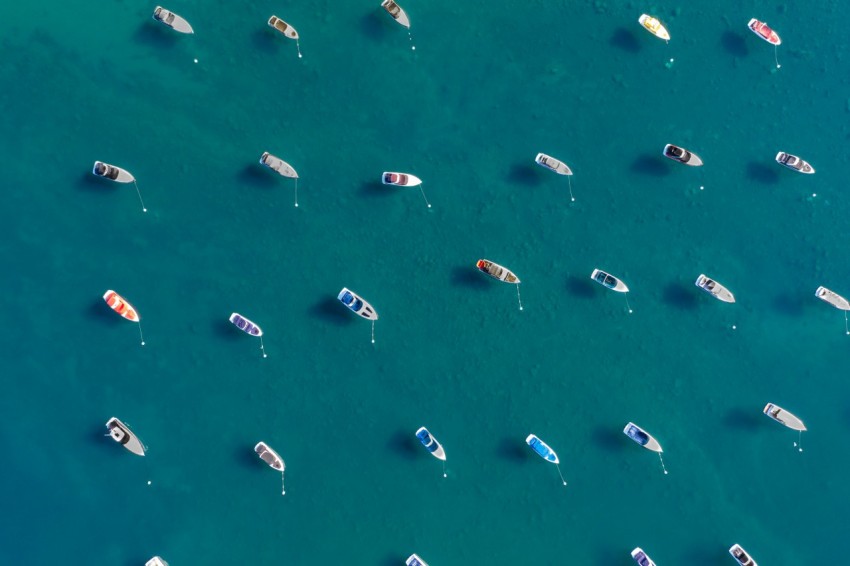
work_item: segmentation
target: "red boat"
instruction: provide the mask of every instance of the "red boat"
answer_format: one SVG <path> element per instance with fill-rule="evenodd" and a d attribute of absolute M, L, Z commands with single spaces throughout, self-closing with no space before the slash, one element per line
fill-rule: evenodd
<path fill-rule="evenodd" d="M 776 46 L 781 45 L 781 40 L 778 34 L 765 23 L 754 18 L 749 21 L 748 26 L 753 32 L 766 41 Z"/>

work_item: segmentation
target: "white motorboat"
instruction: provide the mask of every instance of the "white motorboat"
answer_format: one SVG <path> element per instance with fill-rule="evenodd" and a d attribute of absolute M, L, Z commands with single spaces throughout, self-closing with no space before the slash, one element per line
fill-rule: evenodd
<path fill-rule="evenodd" d="M 155 556 L 149 560 L 145 564 L 145 566 L 169 566 L 165 560 L 158 556 Z"/>
<path fill-rule="evenodd" d="M 846 311 L 850 311 L 850 301 L 834 292 L 820 285 L 815 292 L 815 296 L 828 303 L 840 310 Z"/>
<path fill-rule="evenodd" d="M 805 174 L 814 174 L 815 170 L 809 163 L 797 156 L 779 151 L 775 158 L 776 162 L 792 170 Z"/>
<path fill-rule="evenodd" d="M 303 57 L 300 51 L 300 42 L 299 35 L 296 29 L 286 22 L 274 15 L 272 15 L 268 21 L 268 25 L 290 39 L 295 39 L 299 58 Z"/>
<path fill-rule="evenodd" d="M 802 432 L 807 430 L 807 429 L 802 420 L 793 414 L 782 408 L 772 403 L 767 403 L 763 411 L 765 415 L 791 429 Z"/>
<path fill-rule="evenodd" d="M 656 566 L 655 562 L 639 547 L 632 550 L 631 555 L 635 562 L 641 566 Z"/>
<path fill-rule="evenodd" d="M 381 5 L 394 19 L 399 24 L 409 29 L 410 27 L 410 21 L 405 11 L 393 0 L 383 0 Z"/>
<path fill-rule="evenodd" d="M 729 548 L 729 552 L 738 563 L 741 566 L 757 566 L 757 564 L 739 544 L 734 544 Z"/>
<path fill-rule="evenodd" d="M 625 427 L 623 431 L 626 435 L 638 444 L 649 450 L 659 453 L 663 452 L 662 447 L 656 439 L 639 426 L 631 422 L 629 422 Z"/>
<path fill-rule="evenodd" d="M 628 287 L 619 279 L 599 269 L 594 269 L 590 277 L 593 280 L 607 288 L 617 292 L 626 293 L 629 291 Z"/>
<path fill-rule="evenodd" d="M 446 455 L 442 446 L 430 433 L 425 427 L 420 427 L 416 432 L 416 436 L 431 455 L 440 460 L 445 461 L 446 459 Z"/>
<path fill-rule="evenodd" d="M 670 38 L 670 34 L 663 24 L 656 18 L 646 14 L 642 14 L 639 19 L 639 22 L 642 27 L 657 37 L 669 42 Z"/>
<path fill-rule="evenodd" d="M 107 421 L 106 426 L 109 436 L 128 450 L 133 453 L 140 456 L 145 456 L 145 447 L 134 433 L 130 430 L 128 426 L 114 416 Z"/>
<path fill-rule="evenodd" d="M 735 303 L 735 297 L 726 287 L 702 274 L 701 273 L 695 282 L 695 285 L 716 298 L 724 302 L 731 303 Z"/>
<path fill-rule="evenodd" d="M 420 185 L 423 182 L 419 178 L 411 174 L 394 172 L 383 172 L 381 177 L 383 185 L 390 185 L 404 187 L 412 187 Z"/>
<path fill-rule="evenodd" d="M 260 158 L 259 163 L 279 173 L 281 176 L 298 179 L 299 177 L 295 169 L 291 165 L 279 158 L 273 155 L 268 152 L 264 152 Z"/>
<path fill-rule="evenodd" d="M 703 162 L 699 156 L 688 150 L 672 144 L 666 144 L 663 150 L 663 155 L 669 159 L 691 166 L 702 166 Z"/>
<path fill-rule="evenodd" d="M 378 320 L 378 315 L 374 308 L 357 294 L 345 287 L 343 287 L 339 293 L 337 298 L 348 308 L 353 312 L 369 320 L 373 321 Z"/>
<path fill-rule="evenodd" d="M 482 272 L 500 281 L 513 284 L 519 284 L 521 281 L 512 271 L 500 265 L 485 259 L 479 259 L 476 264 L 476 267 Z"/>
<path fill-rule="evenodd" d="M 189 23 L 182 17 L 170 11 L 159 6 L 157 6 L 154 11 L 152 18 L 158 21 L 180 33 L 189 34 L 194 34 L 193 29 Z"/>
<path fill-rule="evenodd" d="M 421 557 L 414 553 L 409 556 L 405 562 L 406 566 L 429 566 Z"/>
<path fill-rule="evenodd" d="M 99 161 L 95 161 L 92 171 L 94 175 L 101 177 L 120 183 L 131 183 L 135 182 L 134 176 L 128 171 L 122 168 Z"/>
<path fill-rule="evenodd" d="M 567 165 L 561 161 L 543 153 L 538 153 L 534 161 L 539 165 L 561 175 L 571 176 L 573 173 Z"/>
<path fill-rule="evenodd" d="M 285 466 L 284 460 L 272 448 L 262 441 L 256 444 L 254 448 L 255 452 L 268 466 L 277 471 L 281 472 L 282 486 L 282 495 L 285 494 L 284 480 Z"/>

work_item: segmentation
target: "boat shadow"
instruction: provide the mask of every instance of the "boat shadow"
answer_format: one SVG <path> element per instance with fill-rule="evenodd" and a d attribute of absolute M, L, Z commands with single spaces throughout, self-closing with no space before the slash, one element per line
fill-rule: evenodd
<path fill-rule="evenodd" d="M 526 443 L 512 437 L 510 438 L 503 438 L 499 443 L 496 450 L 497 455 L 501 458 L 518 463 L 527 462 L 530 458 L 531 452 Z"/>
<path fill-rule="evenodd" d="M 380 10 L 376 9 L 362 17 L 360 21 L 360 29 L 365 36 L 377 42 L 384 42 L 388 34 L 389 27 L 384 24 L 388 23 L 384 21 L 381 13 L 385 11 L 381 8 Z M 388 19 L 390 17 L 387 13 L 385 15 Z M 398 25 L 393 22 L 393 25 Z"/>
<path fill-rule="evenodd" d="M 278 181 L 266 167 L 258 163 L 249 164 L 242 168 L 237 175 L 237 179 L 240 183 L 254 187 L 268 189 L 273 188 L 279 184 Z"/>
<path fill-rule="evenodd" d="M 342 326 L 352 325 L 356 320 L 354 316 L 349 316 L 353 313 L 348 312 L 345 306 L 341 304 L 339 300 L 334 297 L 324 297 L 318 302 L 311 306 L 309 310 L 310 314 L 329 322 Z"/>
<path fill-rule="evenodd" d="M 514 163 L 511 167 L 508 173 L 508 178 L 511 182 L 528 186 L 539 186 L 543 181 L 540 168 L 539 166 L 526 163 Z"/>
<path fill-rule="evenodd" d="M 119 327 L 123 322 L 127 322 L 119 315 L 111 310 L 102 299 L 98 299 L 92 301 L 86 311 L 87 316 L 89 319 L 97 321 L 109 327 Z"/>
<path fill-rule="evenodd" d="M 452 268 L 451 281 L 452 285 L 461 287 L 472 288 L 483 290 L 489 286 L 489 283 L 481 273 L 477 273 L 476 270 L 469 266 L 456 266 Z"/>
<path fill-rule="evenodd" d="M 669 305 L 684 310 L 693 310 L 697 308 L 698 304 L 698 298 L 695 293 L 686 288 L 685 284 L 674 282 L 664 287 L 662 294 L 662 300 Z"/>
<path fill-rule="evenodd" d="M 624 27 L 620 27 L 615 30 L 609 41 L 609 45 L 623 50 L 629 53 L 636 53 L 640 51 L 642 47 L 638 39 L 632 31 Z"/>
<path fill-rule="evenodd" d="M 622 433 L 607 426 L 599 426 L 593 430 L 592 437 L 593 442 L 599 447 L 610 452 L 621 452 L 625 444 L 622 437 Z"/>
<path fill-rule="evenodd" d="M 240 443 L 239 446 L 234 448 L 234 460 L 246 469 L 257 470 L 267 466 L 257 455 L 254 451 L 250 442 L 247 439 L 245 443 Z"/>
<path fill-rule="evenodd" d="M 113 183 L 94 175 L 89 171 L 80 175 L 76 184 L 77 187 L 81 190 L 96 192 L 104 192 L 105 189 L 115 188 Z"/>
<path fill-rule="evenodd" d="M 221 318 L 217 318 L 212 321 L 212 329 L 214 335 L 225 340 L 234 342 L 242 338 L 244 332 L 240 330 L 227 319 Z"/>
<path fill-rule="evenodd" d="M 379 562 L 379 566 L 397 566 L 404 563 L 407 557 L 397 554 L 388 554 Z"/>
<path fill-rule="evenodd" d="M 594 298 L 595 294 L 595 290 L 590 280 L 585 278 L 574 276 L 568 276 L 566 283 L 566 289 L 573 295 L 580 298 L 589 299 Z"/>
<path fill-rule="evenodd" d="M 630 170 L 635 173 L 659 177 L 663 177 L 669 175 L 671 171 L 670 166 L 666 163 L 667 159 L 660 155 L 657 155 L 645 153 L 638 156 L 631 164 Z"/>
<path fill-rule="evenodd" d="M 164 25 L 151 19 L 138 27 L 133 35 L 133 40 L 140 44 L 160 48 L 172 48 L 180 42 L 181 38 L 179 33 L 168 28 Z"/>
<path fill-rule="evenodd" d="M 414 435 L 408 431 L 399 430 L 392 435 L 387 442 L 387 448 L 392 452 L 402 457 L 407 460 L 415 460 L 420 453 L 416 446 L 417 442 Z"/>
<path fill-rule="evenodd" d="M 769 167 L 762 163 L 755 161 L 750 161 L 746 167 L 746 177 L 752 180 L 764 184 L 777 184 L 779 181 L 779 175 L 775 167 Z"/>
<path fill-rule="evenodd" d="M 391 190 L 396 187 L 389 187 L 378 181 L 368 181 L 361 184 L 359 194 L 366 197 L 381 197 L 386 198 L 391 196 L 398 191 Z"/>
<path fill-rule="evenodd" d="M 286 38 L 275 37 L 280 33 L 269 27 L 266 29 L 259 29 L 254 32 L 251 37 L 252 42 L 255 47 L 267 54 L 276 54 L 280 52 L 282 41 L 279 40 Z"/>
<path fill-rule="evenodd" d="M 751 409 L 733 408 L 728 411 L 722 420 L 723 426 L 739 431 L 744 431 L 753 432 L 759 429 L 764 424 L 758 413 Z"/>
<path fill-rule="evenodd" d="M 744 35 L 730 31 L 725 31 L 721 37 L 721 44 L 724 50 L 730 54 L 737 57 L 744 57 L 749 55 L 749 51 Z"/>
<path fill-rule="evenodd" d="M 725 550 L 715 549 L 710 550 L 703 546 L 694 546 L 687 549 L 683 556 L 684 560 L 680 563 L 689 564 L 697 564 L 709 566 L 714 565 L 728 564 L 729 553 Z"/>
<path fill-rule="evenodd" d="M 787 316 L 796 317 L 801 317 L 804 313 L 804 307 L 806 303 L 799 295 L 784 293 L 775 297 L 772 302 L 774 309 L 778 312 Z"/>

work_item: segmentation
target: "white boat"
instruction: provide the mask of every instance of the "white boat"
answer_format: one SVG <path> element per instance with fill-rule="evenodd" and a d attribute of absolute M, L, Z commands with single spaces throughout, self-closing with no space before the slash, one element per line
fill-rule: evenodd
<path fill-rule="evenodd" d="M 382 0 L 381 6 L 401 25 L 409 29 L 410 27 L 410 21 L 405 11 L 393 0 Z"/>
<path fill-rule="evenodd" d="M 820 285 L 815 292 L 815 296 L 837 308 L 844 311 L 850 311 L 850 302 L 842 296 Z"/>
<path fill-rule="evenodd" d="M 194 34 L 193 30 L 190 24 L 182 17 L 170 11 L 159 6 L 155 8 L 152 18 L 181 33 L 188 34 Z"/>
<path fill-rule="evenodd" d="M 270 467 L 275 470 L 281 472 L 282 488 L 282 495 L 285 495 L 284 479 L 285 465 L 284 460 L 272 449 L 264 442 L 261 441 L 256 444 L 254 448 L 256 454 Z"/>
<path fill-rule="evenodd" d="M 639 19 L 639 22 L 642 27 L 654 35 L 666 41 L 670 41 L 670 35 L 668 31 L 662 23 L 658 19 L 646 14 L 642 14 Z"/>
<path fill-rule="evenodd" d="M 663 150 L 663 155 L 669 159 L 691 166 L 702 166 L 703 162 L 699 156 L 688 150 L 672 144 L 666 144 Z"/>
<path fill-rule="evenodd" d="M 735 303 L 734 295 L 723 285 L 709 278 L 701 273 L 695 282 L 695 285 L 721 301 L 729 303 Z"/>
<path fill-rule="evenodd" d="M 373 321 L 378 320 L 378 315 L 372 306 L 358 295 L 352 291 L 345 287 L 343 287 L 339 293 L 337 298 L 349 309 L 362 317 Z"/>
<path fill-rule="evenodd" d="M 741 566 L 757 566 L 757 564 L 739 544 L 734 544 L 729 548 L 729 552 L 738 563 Z"/>
<path fill-rule="evenodd" d="M 145 564 L 145 566 L 169 566 L 165 560 L 158 556 L 155 556 L 149 560 Z"/>
<path fill-rule="evenodd" d="M 383 185 L 389 185 L 407 187 L 412 187 L 420 185 L 423 182 L 419 178 L 411 174 L 394 172 L 383 172 L 381 177 Z"/>
<path fill-rule="evenodd" d="M 274 15 L 272 15 L 268 21 L 268 25 L 281 33 L 288 38 L 298 40 L 299 36 L 297 30 L 286 22 Z"/>
<path fill-rule="evenodd" d="M 479 259 L 476 264 L 476 267 L 482 272 L 500 281 L 513 284 L 519 284 L 521 281 L 512 271 L 500 265 L 485 259 Z"/>
<path fill-rule="evenodd" d="M 639 547 L 632 550 L 631 555 L 635 562 L 641 566 L 656 566 L 655 562 Z"/>
<path fill-rule="evenodd" d="M 543 153 L 538 153 L 534 161 L 539 165 L 561 175 L 566 175 L 570 176 L 574 174 L 567 165 L 559 160 Z"/>
<path fill-rule="evenodd" d="M 298 179 L 299 177 L 295 169 L 291 165 L 279 158 L 273 155 L 268 152 L 264 152 L 260 158 L 259 163 L 279 173 L 281 176 Z"/>
<path fill-rule="evenodd" d="M 659 442 L 642 428 L 630 421 L 625 427 L 623 431 L 626 435 L 640 445 L 649 450 L 659 453 L 663 452 L 662 448 Z"/>
<path fill-rule="evenodd" d="M 765 415 L 791 429 L 802 432 L 807 430 L 807 429 L 801 419 L 784 409 L 772 403 L 767 403 L 763 411 Z"/>
<path fill-rule="evenodd" d="M 427 450 L 436 458 L 443 461 L 446 461 L 446 455 L 442 446 L 430 433 L 425 427 L 420 427 L 416 432 L 416 436 Z"/>
<path fill-rule="evenodd" d="M 624 293 L 629 291 L 628 287 L 619 279 L 599 269 L 594 269 L 590 277 L 595 281 L 605 287 L 614 291 Z"/>
<path fill-rule="evenodd" d="M 423 560 L 418 555 L 414 553 L 409 556 L 405 562 L 406 566 L 428 566 L 428 564 Z"/>
<path fill-rule="evenodd" d="M 815 170 L 809 163 L 797 156 L 779 151 L 775 158 L 778 163 L 788 168 L 801 173 L 808 174 L 814 174 Z"/>
<path fill-rule="evenodd" d="M 122 168 L 99 161 L 95 161 L 93 166 L 92 173 L 97 176 L 121 183 L 130 183 L 135 182 L 134 176 L 126 170 Z"/>
<path fill-rule="evenodd" d="M 109 435 L 117 442 L 136 455 L 145 456 L 145 448 L 136 435 L 131 431 L 127 425 L 114 416 L 107 421 L 106 426 Z"/>

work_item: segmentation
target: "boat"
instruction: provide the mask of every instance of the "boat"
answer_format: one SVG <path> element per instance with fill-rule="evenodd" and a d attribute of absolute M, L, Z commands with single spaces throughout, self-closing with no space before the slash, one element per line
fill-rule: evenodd
<path fill-rule="evenodd" d="M 668 158 L 681 163 L 692 166 L 702 166 L 703 162 L 700 157 L 688 150 L 672 144 L 666 144 L 663 150 L 663 155 Z"/>
<path fill-rule="evenodd" d="M 155 556 L 149 560 L 145 564 L 145 566 L 169 566 L 165 560 L 158 556 Z"/>
<path fill-rule="evenodd" d="M 339 293 L 337 298 L 348 308 L 353 312 L 369 320 L 374 321 L 378 319 L 378 315 L 371 305 L 355 293 L 344 287 Z"/>
<path fill-rule="evenodd" d="M 556 453 L 544 442 L 535 435 L 531 433 L 526 439 L 526 443 L 540 456 L 547 461 L 554 464 L 559 464 L 559 459 Z"/>
<path fill-rule="evenodd" d="M 656 566 L 655 562 L 639 547 L 632 550 L 631 555 L 635 562 L 642 566 Z"/>
<path fill-rule="evenodd" d="M 734 544 L 729 548 L 729 552 L 738 563 L 741 566 L 757 566 L 757 564 L 739 544 Z"/>
<path fill-rule="evenodd" d="M 442 446 L 430 433 L 425 427 L 420 427 L 416 432 L 416 436 L 429 452 L 436 458 L 445 462 L 446 458 L 445 452 Z"/>
<path fill-rule="evenodd" d="M 658 19 L 646 14 L 642 14 L 639 19 L 641 26 L 654 35 L 666 41 L 670 41 L 670 37 L 669 33 L 665 27 Z"/>
<path fill-rule="evenodd" d="M 414 553 L 409 556 L 405 562 L 406 566 L 429 566 L 421 557 Z"/>
<path fill-rule="evenodd" d="M 259 163 L 279 173 L 281 176 L 298 179 L 299 177 L 294 168 L 286 162 L 268 152 L 264 152 L 260 158 Z"/>
<path fill-rule="evenodd" d="M 268 25 L 281 33 L 288 38 L 298 40 L 299 36 L 298 32 L 290 25 L 281 19 L 274 15 L 272 15 L 268 21 Z"/>
<path fill-rule="evenodd" d="M 775 160 L 780 164 L 795 171 L 805 174 L 814 174 L 815 170 L 809 163 L 797 156 L 780 151 L 777 154 Z"/>
<path fill-rule="evenodd" d="M 126 170 L 122 168 L 99 161 L 95 161 L 93 166 L 92 173 L 96 176 L 102 177 L 120 183 L 130 183 L 135 182 L 134 176 Z"/>
<path fill-rule="evenodd" d="M 382 0 L 381 6 L 401 25 L 409 29 L 410 27 L 410 21 L 405 11 L 393 0 Z"/>
<path fill-rule="evenodd" d="M 162 23 L 178 32 L 186 34 L 194 34 L 193 30 L 190 24 L 182 17 L 170 11 L 159 6 L 157 6 L 154 11 L 152 18 Z"/>
<path fill-rule="evenodd" d="M 479 259 L 476 264 L 476 267 L 482 272 L 494 278 L 507 283 L 518 284 L 520 283 L 520 279 L 512 272 L 508 269 L 500 265 L 485 259 Z"/>
<path fill-rule="evenodd" d="M 748 22 L 748 27 L 757 35 L 766 41 L 776 46 L 781 45 L 781 40 L 778 34 L 765 23 L 753 18 Z"/>
<path fill-rule="evenodd" d="M 285 464 L 282 458 L 264 442 L 261 441 L 256 444 L 254 448 L 255 451 L 261 459 L 273 469 L 277 471 L 284 472 L 285 470 Z"/>
<path fill-rule="evenodd" d="M 590 277 L 595 281 L 605 287 L 614 291 L 624 293 L 629 291 L 628 287 L 619 279 L 605 272 L 598 269 L 594 269 Z"/>
<path fill-rule="evenodd" d="M 702 274 L 701 273 L 695 282 L 696 286 L 702 289 L 716 298 L 724 302 L 731 303 L 735 303 L 735 300 L 734 296 L 726 287 Z"/>
<path fill-rule="evenodd" d="M 798 417 L 776 405 L 768 402 L 763 411 L 765 415 L 791 429 L 802 432 L 807 430 L 803 422 Z"/>
<path fill-rule="evenodd" d="M 104 300 L 110 308 L 119 314 L 124 318 L 133 322 L 139 322 L 140 320 L 138 313 L 134 307 L 122 297 L 112 290 L 107 290 L 103 296 Z"/>
<path fill-rule="evenodd" d="M 122 445 L 128 450 L 136 455 L 145 456 L 145 448 L 136 435 L 121 421 L 114 416 L 107 421 L 106 426 L 109 434 L 114 440 Z"/>
<path fill-rule="evenodd" d="M 662 448 L 658 441 L 643 429 L 630 421 L 625 427 L 623 431 L 627 436 L 646 449 L 659 453 L 663 452 Z"/>
<path fill-rule="evenodd" d="M 405 173 L 389 172 L 383 172 L 382 177 L 382 182 L 384 185 L 403 186 L 411 187 L 420 185 L 422 182 L 419 178 L 413 175 Z"/>
<path fill-rule="evenodd" d="M 573 173 L 567 165 L 559 160 L 543 153 L 538 153 L 534 161 L 539 165 L 561 175 L 573 175 Z"/>
<path fill-rule="evenodd" d="M 262 329 L 255 323 L 239 314 L 234 312 L 229 316 L 229 321 L 242 331 L 252 336 L 261 337 L 263 334 Z"/>
<path fill-rule="evenodd" d="M 815 292 L 815 296 L 837 308 L 844 311 L 850 311 L 850 302 L 840 295 L 820 285 Z"/>

